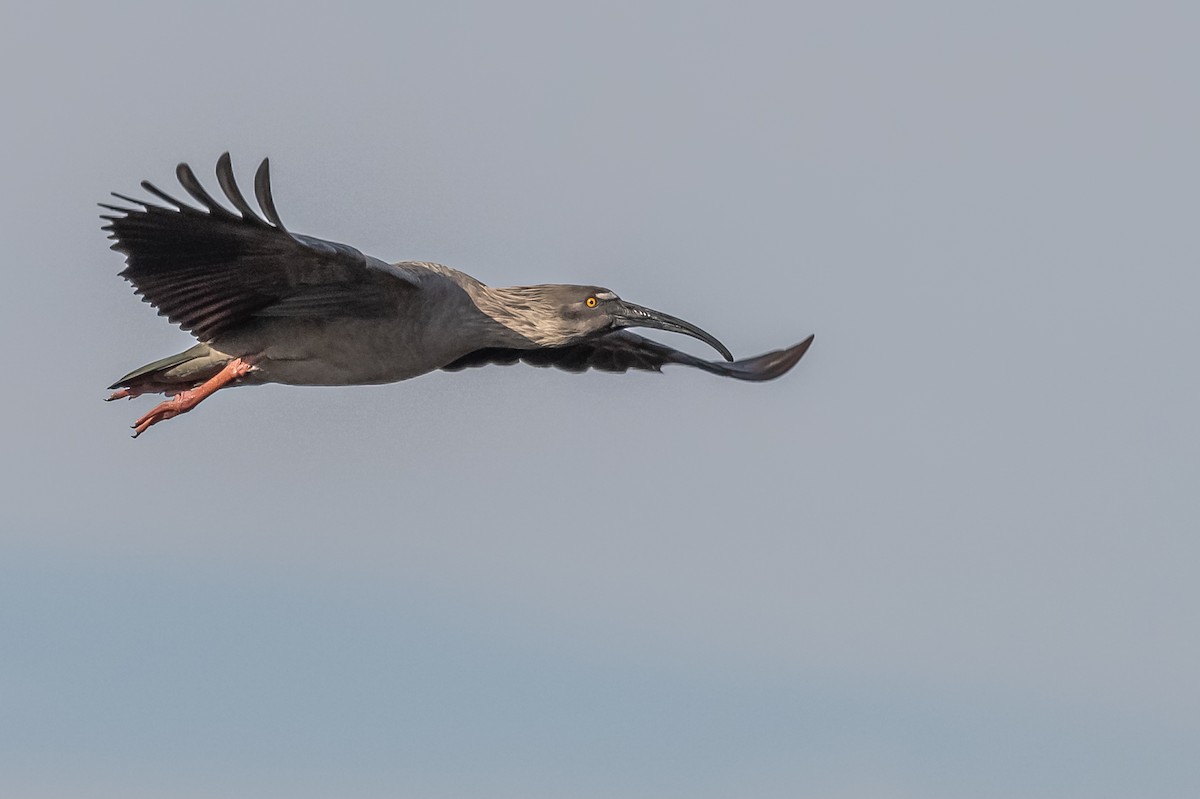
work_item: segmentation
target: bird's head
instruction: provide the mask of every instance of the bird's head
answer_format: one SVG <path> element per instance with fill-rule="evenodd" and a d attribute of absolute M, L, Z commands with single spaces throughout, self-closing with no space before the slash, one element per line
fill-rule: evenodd
<path fill-rule="evenodd" d="M 653 328 L 684 334 L 703 341 L 713 347 L 728 361 L 734 360 L 731 353 L 718 339 L 698 327 L 679 318 L 623 300 L 610 290 L 594 286 L 555 285 L 539 287 L 552 308 L 556 310 L 559 325 L 569 340 L 563 342 L 579 341 L 614 330 L 633 327 Z"/>

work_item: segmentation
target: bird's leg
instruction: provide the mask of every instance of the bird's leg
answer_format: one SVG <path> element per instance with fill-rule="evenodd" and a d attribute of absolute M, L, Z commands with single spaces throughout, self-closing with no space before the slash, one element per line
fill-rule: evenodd
<path fill-rule="evenodd" d="M 214 376 L 194 388 L 179 392 L 168 400 L 162 402 L 146 414 L 139 418 L 133 425 L 135 438 L 155 424 L 189 411 L 210 395 L 250 372 L 254 365 L 247 360 L 238 357 L 228 363 Z"/>

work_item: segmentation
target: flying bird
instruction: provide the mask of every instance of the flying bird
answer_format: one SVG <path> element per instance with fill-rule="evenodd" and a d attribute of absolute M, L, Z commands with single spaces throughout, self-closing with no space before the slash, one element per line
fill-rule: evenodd
<path fill-rule="evenodd" d="M 291 232 L 282 224 L 273 200 L 267 158 L 257 169 L 253 187 L 260 210 L 254 210 L 235 182 L 228 152 L 216 162 L 217 181 L 233 210 L 213 199 L 186 163 L 178 165 L 175 176 L 195 204 L 179 201 L 145 180 L 140 185 L 162 205 L 113 193 L 127 207 L 101 203 L 113 249 L 125 255 L 127 267 L 120 273 L 159 314 L 193 334 L 199 343 L 189 349 L 138 368 L 113 383 L 109 400 L 161 393 L 168 397 L 132 424 L 135 438 L 155 424 L 187 412 L 221 388 L 247 384 L 332 385 L 383 384 L 412 378 L 432 371 L 521 362 L 579 372 L 591 369 L 621 373 L 631 369 L 658 371 L 667 363 L 691 366 L 721 376 L 753 381 L 773 380 L 791 369 L 811 346 L 813 335 L 792 347 L 738 361 L 717 338 L 683 319 L 625 301 L 605 287 L 557 284 L 493 288 L 460 271 L 434 263 L 409 261 L 388 264 L 346 245 Z M 726 361 L 707 361 L 627 331 L 635 326 L 686 334 L 712 346 Z"/>

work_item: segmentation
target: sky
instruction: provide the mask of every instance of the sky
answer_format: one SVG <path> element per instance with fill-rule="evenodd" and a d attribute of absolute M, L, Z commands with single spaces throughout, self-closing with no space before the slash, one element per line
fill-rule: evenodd
<path fill-rule="evenodd" d="M 0 11 L 6 285 L 0 296 L 3 445 L 0 449 L 0 795 L 38 799 L 308 797 L 832 797 L 1187 797 L 1200 795 L 1200 491 L 1198 196 L 1197 10 L 1187 3 L 543 3 L 488 4 L 19 4 Z M 289 229 L 351 244 L 384 260 L 437 260 L 492 284 L 593 283 L 703 326 L 743 357 L 817 337 L 795 371 L 769 384 L 738 383 L 684 368 L 619 376 L 500 366 L 374 387 L 232 389 L 132 442 L 128 426 L 153 400 L 104 404 L 105 387 L 128 370 L 191 345 L 119 278 L 95 205 L 148 179 L 171 192 L 175 164 L 186 160 L 212 188 L 215 159 L 228 149 L 243 181 L 270 155 L 276 204 Z M 663 333 L 656 338 L 700 354 L 703 344 Z"/>

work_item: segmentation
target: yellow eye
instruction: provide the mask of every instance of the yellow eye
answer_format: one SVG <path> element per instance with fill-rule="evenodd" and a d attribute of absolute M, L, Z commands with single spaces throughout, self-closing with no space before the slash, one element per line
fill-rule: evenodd
<path fill-rule="evenodd" d="M 588 308 L 595 308 L 598 303 L 596 297 L 592 296 L 586 299 L 585 303 Z"/>

